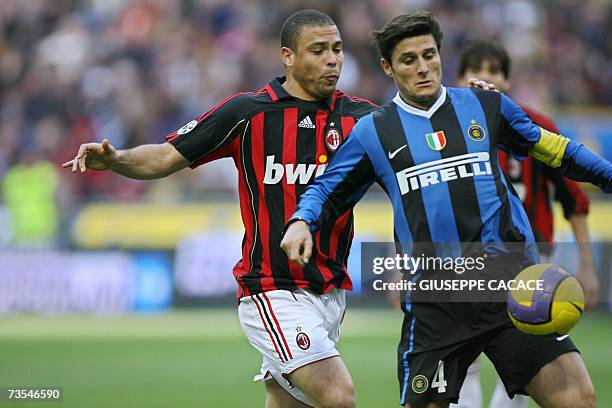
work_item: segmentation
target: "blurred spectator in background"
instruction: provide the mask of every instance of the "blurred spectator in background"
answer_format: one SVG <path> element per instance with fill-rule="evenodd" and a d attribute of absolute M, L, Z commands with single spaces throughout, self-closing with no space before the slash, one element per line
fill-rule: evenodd
<path fill-rule="evenodd" d="M 17 247 L 40 248 L 52 248 L 55 244 L 55 240 L 58 234 L 59 214 L 56 199 L 58 187 L 59 175 L 55 164 L 42 158 L 42 152 L 35 150 L 22 150 L 20 154 L 18 163 L 12 167 L 6 172 L 2 181 L 2 196 L 6 206 L 10 220 L 11 233 L 9 243 Z"/>

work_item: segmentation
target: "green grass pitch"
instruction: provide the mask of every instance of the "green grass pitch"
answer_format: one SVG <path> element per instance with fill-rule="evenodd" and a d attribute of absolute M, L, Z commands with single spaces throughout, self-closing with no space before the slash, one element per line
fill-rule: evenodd
<path fill-rule="evenodd" d="M 260 357 L 243 336 L 238 323 L 236 311 L 229 309 L 207 309 L 145 316 L 75 317 L 48 317 L 12 316 L 0 318 L 0 386 L 64 386 L 64 400 L 60 403 L 0 403 L 0 407 L 148 407 L 263 407 L 264 397 L 263 387 L 250 381 L 260 365 Z M 396 407 L 398 395 L 395 356 L 401 317 L 397 311 L 348 309 L 339 348 L 354 378 L 359 407 Z M 612 332 L 612 316 L 604 314 L 586 315 L 572 333 L 572 337 L 579 346 L 594 381 L 598 397 L 598 406 L 612 407 L 612 388 L 608 386 L 612 373 L 612 348 L 609 343 Z M 482 379 L 484 394 L 487 402 L 495 381 L 491 364 L 486 360 L 482 366 Z"/>

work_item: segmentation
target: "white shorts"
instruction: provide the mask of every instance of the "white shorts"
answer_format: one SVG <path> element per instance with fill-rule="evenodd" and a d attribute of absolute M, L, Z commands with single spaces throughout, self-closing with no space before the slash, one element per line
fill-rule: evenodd
<path fill-rule="evenodd" d="M 242 298 L 238 307 L 240 324 L 249 342 L 264 356 L 260 374 L 254 377 L 255 381 L 273 378 L 288 392 L 295 398 L 307 404 L 312 405 L 303 393 L 296 387 L 290 384 L 286 377 L 299 368 L 315 362 L 339 355 L 336 345 L 340 335 L 340 328 L 346 306 L 344 289 L 334 289 L 324 295 L 318 295 L 307 289 L 299 289 L 293 292 L 282 290 L 276 290 Z"/>

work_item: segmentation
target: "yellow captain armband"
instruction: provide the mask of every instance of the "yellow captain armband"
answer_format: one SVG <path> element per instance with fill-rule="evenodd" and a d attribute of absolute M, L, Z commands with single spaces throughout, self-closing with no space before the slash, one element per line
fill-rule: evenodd
<path fill-rule="evenodd" d="M 552 167 L 557 168 L 561 166 L 562 162 L 569 139 L 563 136 L 551 132 L 545 129 L 540 127 L 541 133 L 540 139 L 532 148 L 529 153 L 534 158 Z"/>

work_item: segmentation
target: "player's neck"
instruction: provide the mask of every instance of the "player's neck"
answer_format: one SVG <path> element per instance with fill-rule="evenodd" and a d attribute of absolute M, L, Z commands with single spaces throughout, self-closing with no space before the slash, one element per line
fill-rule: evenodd
<path fill-rule="evenodd" d="M 400 90 L 399 91 L 400 96 L 405 103 L 415 108 L 426 111 L 430 109 L 436 102 L 440 96 L 442 92 L 442 87 L 440 87 L 436 93 L 434 97 L 426 100 L 416 100 L 408 96 Z"/>
<path fill-rule="evenodd" d="M 288 75 L 285 81 L 282 86 L 290 95 L 296 98 L 309 101 L 314 101 L 322 99 L 317 97 L 316 97 L 308 93 L 296 80 L 289 76 Z"/>

